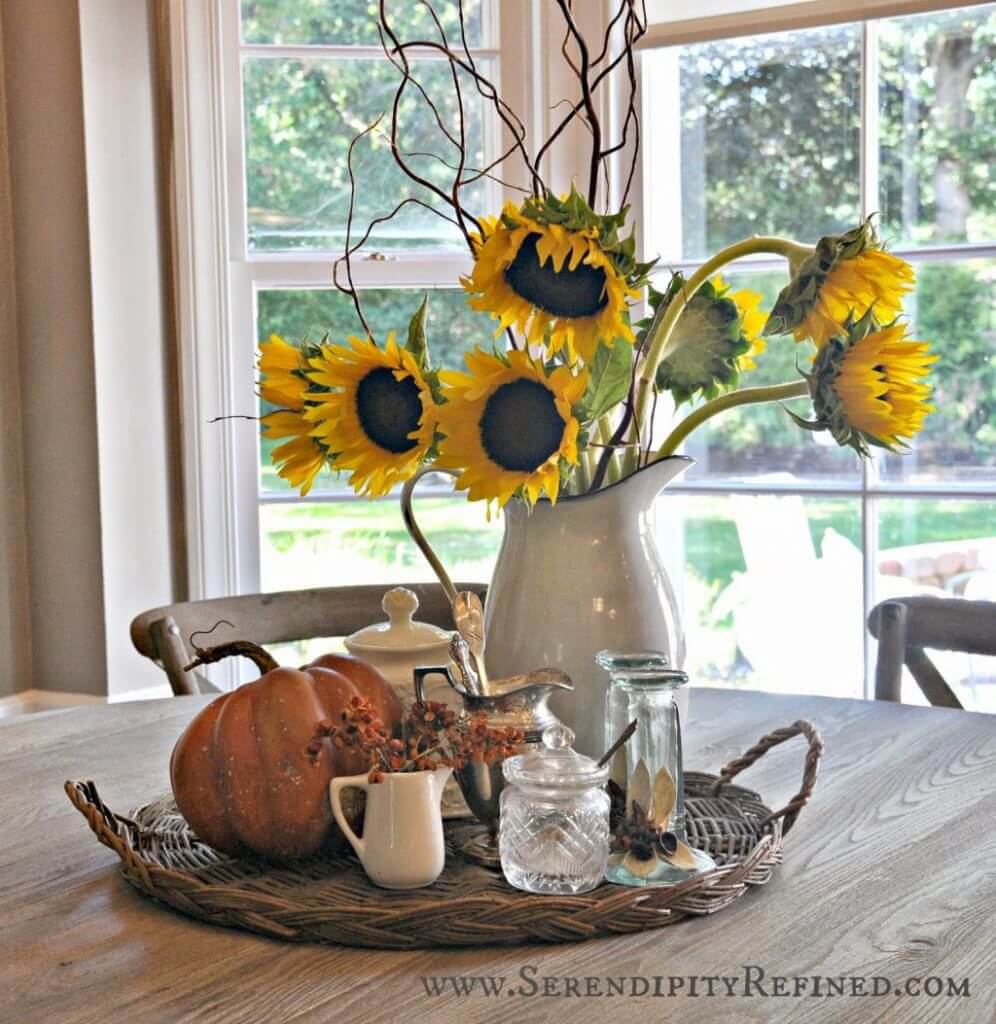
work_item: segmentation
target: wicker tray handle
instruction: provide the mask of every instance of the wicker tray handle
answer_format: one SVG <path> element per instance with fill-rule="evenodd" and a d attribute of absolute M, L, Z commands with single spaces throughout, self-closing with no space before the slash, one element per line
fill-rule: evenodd
<path fill-rule="evenodd" d="M 824 747 L 821 735 L 810 721 L 798 720 L 790 726 L 780 728 L 766 735 L 745 753 L 727 764 L 722 770 L 714 788 L 714 793 L 718 793 L 721 787 L 758 760 L 772 748 L 800 734 L 807 738 L 809 746 L 805 760 L 802 784 L 798 793 L 780 810 L 772 813 L 764 820 L 763 825 L 783 817 L 782 833 L 787 834 L 793 825 L 801 809 L 808 803 L 816 783 Z"/>

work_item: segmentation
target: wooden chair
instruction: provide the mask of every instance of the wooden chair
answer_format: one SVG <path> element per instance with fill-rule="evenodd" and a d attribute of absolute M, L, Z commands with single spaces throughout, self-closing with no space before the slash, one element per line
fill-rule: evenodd
<path fill-rule="evenodd" d="M 876 668 L 875 699 L 899 702 L 903 665 L 908 668 L 917 684 L 932 705 L 953 708 L 963 708 L 961 703 L 925 652 L 925 648 L 958 651 L 979 655 L 996 655 L 996 602 L 921 596 L 883 601 L 869 614 L 868 627 L 879 643 Z"/>
<path fill-rule="evenodd" d="M 204 644 L 250 639 L 262 645 L 283 643 L 322 637 L 341 637 L 385 618 L 380 604 L 388 586 L 380 584 L 269 593 L 179 603 L 145 611 L 133 620 L 130 631 L 133 644 L 141 654 L 155 661 L 165 672 L 175 695 L 218 692 L 218 688 L 200 674 L 183 670 L 193 658 L 189 641 L 192 633 L 211 630 L 220 620 L 227 620 L 235 628 L 221 627 L 208 638 L 201 638 Z M 419 605 L 416 619 L 447 629 L 453 629 L 450 604 L 439 583 L 402 583 L 418 595 Z M 474 590 L 484 599 L 487 586 L 476 583 L 457 583 L 457 590 Z"/>

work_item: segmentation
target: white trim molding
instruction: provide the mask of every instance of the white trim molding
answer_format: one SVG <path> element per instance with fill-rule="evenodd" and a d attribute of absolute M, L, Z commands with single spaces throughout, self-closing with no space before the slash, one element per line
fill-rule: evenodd
<path fill-rule="evenodd" d="M 75 707 L 107 703 L 107 698 L 94 695 L 69 692 L 29 689 L 7 697 L 0 698 L 0 721 L 24 715 Z M 135 699 L 131 696 L 127 699 Z"/>
<path fill-rule="evenodd" d="M 236 332 L 243 318 L 234 316 L 231 302 L 233 261 L 228 198 L 230 187 L 225 135 L 226 83 L 222 65 L 223 33 L 231 30 L 231 14 L 237 18 L 237 5 L 223 0 L 170 0 L 175 166 L 178 330 L 190 597 L 196 599 L 242 592 L 254 583 L 249 538 L 256 536 L 255 482 L 252 478 L 252 500 L 243 500 L 249 484 L 240 468 L 240 435 L 256 435 L 243 421 L 217 418 L 255 412 L 239 406 L 239 396 L 251 391 L 252 363 L 244 361 Z M 239 387 L 236 378 L 241 372 L 250 382 L 248 389 Z"/>
<path fill-rule="evenodd" d="M 638 48 L 645 49 L 793 30 L 924 13 L 936 10 L 981 5 L 992 0 L 810 0 L 794 3 L 758 0 L 707 0 L 693 5 L 699 10 L 690 18 L 685 14 L 690 4 L 675 5 L 662 2 L 649 4 L 651 26 Z"/>

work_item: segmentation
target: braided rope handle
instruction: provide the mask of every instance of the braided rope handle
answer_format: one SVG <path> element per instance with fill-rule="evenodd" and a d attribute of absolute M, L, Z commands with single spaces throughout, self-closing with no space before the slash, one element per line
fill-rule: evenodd
<path fill-rule="evenodd" d="M 799 792 L 780 810 L 765 817 L 762 826 L 778 819 L 783 819 L 782 833 L 786 835 L 793 825 L 801 809 L 808 803 L 817 782 L 820 762 L 824 749 L 822 737 L 814 725 L 807 720 L 798 720 L 790 726 L 780 728 L 766 735 L 745 753 L 727 764 L 722 770 L 713 788 L 714 795 L 718 794 L 722 786 L 728 783 L 741 772 L 757 761 L 772 748 L 798 735 L 805 735 L 809 745 L 805 760 L 802 783 Z"/>

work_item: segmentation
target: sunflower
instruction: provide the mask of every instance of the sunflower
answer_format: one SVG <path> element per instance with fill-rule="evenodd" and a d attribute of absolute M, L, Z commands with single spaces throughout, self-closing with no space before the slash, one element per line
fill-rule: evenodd
<path fill-rule="evenodd" d="M 611 346 L 618 338 L 632 345 L 634 338 L 628 315 L 628 300 L 637 299 L 649 265 L 635 262 L 632 236 L 620 241 L 617 233 L 624 216 L 601 217 L 593 213 L 579 194 L 573 191 L 567 198 L 529 199 L 520 206 L 507 202 L 500 218 L 484 218 L 480 235 L 475 235 L 475 266 L 470 276 L 461 279 L 472 308 L 489 313 L 500 322 L 496 335 L 512 326 L 531 344 L 544 343 L 549 354 L 566 349 L 569 361 L 591 360 L 601 339 Z"/>
<path fill-rule="evenodd" d="M 767 344 L 762 334 L 767 317 L 759 307 L 764 297 L 759 293 L 748 289 L 730 290 L 720 275 L 716 275 L 711 282 L 717 293 L 731 299 L 736 305 L 740 315 L 741 336 L 751 347 L 737 361 L 738 370 L 752 370 L 757 368 L 756 358 L 766 350 Z"/>
<path fill-rule="evenodd" d="M 677 405 L 698 397 L 715 398 L 722 390 L 735 386 L 745 361 L 755 350 L 756 339 L 749 338 L 748 329 L 756 328 L 756 304 L 761 297 L 745 291 L 733 295 L 721 277 L 717 276 L 702 284 L 686 303 L 671 334 L 672 350 L 658 365 L 655 378 L 657 390 L 669 392 Z M 682 274 L 675 274 L 660 301 L 667 306 L 681 295 L 687 286 Z M 652 305 L 658 298 L 652 295 Z"/>
<path fill-rule="evenodd" d="M 903 297 L 914 285 L 915 273 L 908 263 L 884 250 L 869 220 L 840 236 L 826 236 L 819 241 L 811 256 L 804 260 L 790 282 L 778 297 L 764 330 L 764 334 L 792 333 L 796 341 L 812 340 L 818 348 L 839 333 L 850 315 L 861 317 L 874 306 L 879 324 L 892 322 L 901 314 Z"/>
<path fill-rule="evenodd" d="M 260 395 L 264 400 L 274 405 L 293 410 L 303 409 L 309 384 L 306 374 L 308 367 L 308 354 L 296 346 L 287 342 L 276 334 L 271 334 L 269 340 L 260 343 L 258 365 L 261 374 Z"/>
<path fill-rule="evenodd" d="M 317 403 L 304 413 L 313 424 L 311 436 L 319 440 L 334 457 L 336 470 L 352 470 L 349 483 L 356 492 L 373 498 L 383 496 L 396 484 L 412 476 L 433 444 L 435 431 L 435 406 L 430 388 L 414 354 L 398 346 L 392 331 L 383 349 L 371 341 L 351 337 L 348 345 L 323 346 L 319 355 L 310 360 L 312 370 L 307 374 L 313 383 L 332 390 L 311 396 Z"/>
<path fill-rule="evenodd" d="M 310 436 L 314 428 L 303 412 L 280 410 L 263 416 L 261 420 L 266 437 L 273 439 L 288 437 L 292 439 L 273 450 L 271 458 L 280 476 L 293 486 L 299 489 L 303 497 L 310 492 L 317 474 L 328 463 L 328 454 L 319 442 Z"/>
<path fill-rule="evenodd" d="M 938 357 L 928 353 L 928 343 L 906 338 L 906 324 L 895 322 L 885 327 L 878 327 L 871 312 L 859 319 L 849 318 L 843 333 L 829 340 L 818 352 L 811 374 L 807 374 L 817 421 L 811 422 L 794 417 L 801 425 L 814 430 L 828 430 L 839 444 L 850 446 L 863 455 L 869 455 L 869 445 L 895 450 L 919 432 L 926 416 L 934 408 L 927 402 L 932 388 L 924 382 Z"/>
<path fill-rule="evenodd" d="M 558 498 L 562 465 L 573 466 L 578 462 L 579 423 L 571 410 L 585 392 L 588 372 L 573 373 L 564 365 L 549 372 L 524 351 L 512 351 L 500 357 L 477 349 L 465 355 L 469 373 L 441 372 L 446 402 L 438 409 L 439 425 L 444 435 L 436 463 L 441 468 L 459 471 L 456 488 L 467 490 L 470 500 L 497 500 L 501 506 L 519 492 L 532 505 L 545 493 L 552 503 Z"/>

